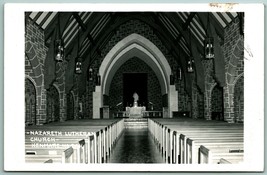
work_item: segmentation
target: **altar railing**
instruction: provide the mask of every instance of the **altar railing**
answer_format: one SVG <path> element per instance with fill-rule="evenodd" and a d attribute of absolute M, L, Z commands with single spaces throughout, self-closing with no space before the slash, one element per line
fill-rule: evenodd
<path fill-rule="evenodd" d="M 144 111 L 143 113 L 143 117 L 149 117 L 147 118 L 157 117 L 162 118 L 163 114 L 162 111 Z"/>
<path fill-rule="evenodd" d="M 161 111 L 142 111 L 142 115 L 141 116 L 145 118 L 162 118 L 163 116 L 163 112 Z M 119 111 L 114 113 L 114 117 L 119 118 L 125 118 L 123 117 L 127 118 L 130 117 L 129 112 L 125 111 Z"/>

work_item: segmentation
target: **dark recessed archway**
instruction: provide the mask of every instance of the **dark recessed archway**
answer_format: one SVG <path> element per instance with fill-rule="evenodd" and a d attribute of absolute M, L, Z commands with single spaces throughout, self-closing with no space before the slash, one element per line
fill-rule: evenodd
<path fill-rule="evenodd" d="M 123 76 L 123 103 L 124 107 L 129 106 L 133 106 L 134 99 L 133 98 L 133 94 L 136 93 L 137 93 L 139 98 L 138 102 L 138 106 L 147 106 L 147 83 L 147 73 L 124 73 Z"/>

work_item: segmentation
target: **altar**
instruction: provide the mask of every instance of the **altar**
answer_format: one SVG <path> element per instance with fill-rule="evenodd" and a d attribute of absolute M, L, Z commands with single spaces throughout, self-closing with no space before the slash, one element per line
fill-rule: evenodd
<path fill-rule="evenodd" d="M 141 107 L 135 106 L 133 107 L 126 107 L 126 115 L 129 117 L 141 117 L 143 116 L 143 112 L 147 111 L 146 110 L 146 107 Z"/>

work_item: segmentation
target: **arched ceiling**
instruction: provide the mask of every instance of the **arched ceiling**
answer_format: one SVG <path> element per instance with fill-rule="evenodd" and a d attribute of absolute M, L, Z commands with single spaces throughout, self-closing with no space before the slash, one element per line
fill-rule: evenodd
<path fill-rule="evenodd" d="M 89 58 L 91 63 L 96 59 L 102 56 L 101 51 L 106 44 L 113 35 L 119 26 L 132 19 L 138 19 L 148 24 L 155 32 L 165 45 L 169 53 L 173 54 L 178 63 L 185 62 L 176 57 L 182 52 L 186 57 L 191 55 L 190 43 L 193 41 L 201 58 L 204 54 L 203 44 L 204 40 L 207 36 L 207 20 L 209 15 L 209 25 L 214 26 L 217 35 L 221 43 L 223 43 L 224 35 L 224 28 L 230 24 L 236 18 L 243 18 L 243 13 L 229 12 L 178 12 L 25 12 L 25 19 L 29 18 L 43 30 L 45 35 L 45 42 L 48 47 L 51 43 L 54 31 L 58 30 L 64 42 L 65 48 L 66 59 L 70 59 L 67 55 L 71 53 L 74 47 L 79 43 L 79 54 L 84 60 Z M 190 28 L 191 34 L 188 33 Z M 189 41 L 191 37 L 191 42 Z"/>

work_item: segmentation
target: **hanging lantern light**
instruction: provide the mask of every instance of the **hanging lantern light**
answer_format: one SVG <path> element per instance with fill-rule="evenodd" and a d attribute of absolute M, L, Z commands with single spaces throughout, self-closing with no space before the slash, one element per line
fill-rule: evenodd
<path fill-rule="evenodd" d="M 63 41 L 60 39 L 56 40 L 55 41 L 55 60 L 58 62 L 62 62 L 64 57 L 64 50 Z"/>
<path fill-rule="evenodd" d="M 77 50 L 77 56 L 75 60 L 75 73 L 77 74 L 81 74 L 82 72 L 82 59 L 79 55 L 79 50 L 80 52 L 79 48 L 79 44 L 80 46 L 79 42 L 79 38 L 80 36 L 79 35 L 80 31 L 79 33 L 80 28 L 79 26 L 78 31 L 78 37 L 77 35 L 78 39 L 78 50 L 77 48 L 78 52 Z"/>
<path fill-rule="evenodd" d="M 205 57 L 206 59 L 210 59 L 214 58 L 214 39 L 211 37 L 209 37 L 205 39 Z"/>
<path fill-rule="evenodd" d="M 76 58 L 75 71 L 76 74 L 81 74 L 82 72 L 82 58 L 81 57 L 78 57 Z"/>
<path fill-rule="evenodd" d="M 55 57 L 55 61 L 60 62 L 62 62 L 64 57 L 64 49 L 63 40 L 61 38 L 60 22 L 60 13 L 58 13 L 58 24 L 57 39 L 55 41 L 54 45 Z"/>
<path fill-rule="evenodd" d="M 89 74 L 88 75 L 89 81 L 93 81 L 93 69 L 91 68 L 89 68 Z"/>
<path fill-rule="evenodd" d="M 214 58 L 215 54 L 214 56 L 214 39 L 213 37 L 209 37 L 208 34 L 209 24 L 210 26 L 209 18 L 209 14 L 208 12 L 207 24 L 207 28 L 206 33 L 207 37 L 204 42 L 204 49 L 205 59 L 210 59 Z"/>
<path fill-rule="evenodd" d="M 194 61 L 192 60 L 194 60 L 192 54 L 192 50 L 190 54 L 189 61 L 187 63 L 187 72 L 189 73 L 193 73 L 194 72 L 193 65 Z M 190 51 L 192 47 L 191 42 L 191 33 L 190 29 L 191 31 L 190 27 L 191 26 L 188 27 L 189 31 L 189 37 Z"/>
<path fill-rule="evenodd" d="M 187 69 L 188 73 L 193 73 L 194 72 L 193 65 L 194 62 L 192 58 L 190 56 L 190 58 L 187 65 Z"/>

